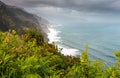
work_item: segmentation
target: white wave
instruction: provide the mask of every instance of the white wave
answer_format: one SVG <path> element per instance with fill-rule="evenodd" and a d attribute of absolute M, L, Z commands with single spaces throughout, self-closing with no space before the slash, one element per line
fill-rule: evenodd
<path fill-rule="evenodd" d="M 60 32 L 60 31 L 55 30 L 54 27 L 57 26 L 62 26 L 60 25 L 50 25 L 48 29 L 49 31 L 48 35 L 49 41 L 49 43 L 56 42 L 54 43 L 59 42 L 63 41 L 60 39 L 62 38 L 58 36 Z M 70 48 L 63 46 L 62 46 L 58 44 L 58 48 L 62 48 L 62 49 L 61 53 L 65 55 L 76 56 L 77 55 L 79 50 L 71 48 Z"/>
<path fill-rule="evenodd" d="M 63 48 L 62 49 L 61 53 L 65 55 L 75 56 L 78 55 L 79 50 L 71 48 L 65 47 L 58 45 L 59 48 Z"/>
<path fill-rule="evenodd" d="M 49 29 L 48 37 L 49 39 L 49 43 L 56 42 L 60 42 L 60 37 L 58 37 L 58 35 L 60 32 L 61 31 L 57 31 L 51 27 L 47 29 Z"/>

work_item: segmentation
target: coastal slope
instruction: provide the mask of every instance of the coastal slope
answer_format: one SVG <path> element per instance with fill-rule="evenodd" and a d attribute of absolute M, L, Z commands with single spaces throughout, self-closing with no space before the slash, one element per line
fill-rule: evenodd
<path fill-rule="evenodd" d="M 49 40 L 47 38 L 47 34 L 44 32 L 48 31 L 47 27 L 49 24 L 49 22 L 41 17 L 39 17 L 35 15 L 31 14 L 27 12 L 22 9 L 15 6 L 11 6 L 7 5 L 4 3 L 0 1 L 0 30 L 3 31 L 8 31 L 9 29 L 16 30 L 19 34 L 20 32 L 20 34 L 25 32 L 26 30 L 35 28 L 40 31 L 42 31 L 45 36 L 45 40 Z"/>

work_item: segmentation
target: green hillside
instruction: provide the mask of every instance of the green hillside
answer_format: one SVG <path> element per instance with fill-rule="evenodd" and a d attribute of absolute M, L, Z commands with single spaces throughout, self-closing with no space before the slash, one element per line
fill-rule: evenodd
<path fill-rule="evenodd" d="M 49 44 L 45 42 L 44 41 L 43 35 L 39 32 L 32 30 L 27 31 L 25 34 L 21 35 L 16 34 L 16 31 L 14 30 L 7 32 L 0 32 L 0 78 L 120 78 L 120 52 L 115 52 L 116 55 L 118 59 L 118 61 L 115 66 L 112 66 L 107 68 L 104 62 L 95 60 L 97 61 L 90 62 L 88 54 L 88 47 L 86 47 L 86 49 L 82 54 L 81 58 L 82 59 L 71 56 L 65 56 L 59 52 L 61 52 L 61 50 L 53 43 L 54 44 Z"/>

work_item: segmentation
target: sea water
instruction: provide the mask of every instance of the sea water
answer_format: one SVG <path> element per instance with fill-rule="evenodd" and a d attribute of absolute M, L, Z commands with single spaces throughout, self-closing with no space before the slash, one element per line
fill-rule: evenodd
<path fill-rule="evenodd" d="M 60 48 L 63 48 L 62 52 L 64 55 L 68 55 L 79 56 L 84 49 L 85 49 L 85 45 L 88 44 L 89 48 L 89 53 L 90 59 L 91 61 L 96 59 L 99 60 L 105 61 L 110 65 L 114 65 L 116 62 L 116 58 L 114 54 L 114 52 L 120 50 L 120 27 L 119 25 L 109 24 L 81 24 L 77 25 L 62 25 L 60 26 L 56 25 L 52 25 L 49 27 L 50 33 L 48 33 L 48 38 L 50 39 L 49 43 L 54 42 L 59 45 Z"/>

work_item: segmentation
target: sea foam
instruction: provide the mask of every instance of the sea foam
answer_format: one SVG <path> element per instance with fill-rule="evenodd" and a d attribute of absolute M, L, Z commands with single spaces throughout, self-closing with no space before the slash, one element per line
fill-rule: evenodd
<path fill-rule="evenodd" d="M 70 47 L 58 44 L 56 43 L 58 42 L 62 42 L 61 37 L 59 37 L 59 33 L 62 31 L 58 31 L 56 28 L 57 27 L 62 26 L 63 25 L 51 25 L 48 27 L 49 33 L 48 32 L 49 43 L 55 42 L 58 46 L 59 49 L 63 48 L 62 49 L 61 53 L 65 55 L 76 56 L 77 55 L 79 50 L 71 48 Z M 55 28 L 54 28 L 54 27 L 55 27 Z"/>
<path fill-rule="evenodd" d="M 53 28 L 52 29 L 53 25 L 52 25 L 48 28 L 49 32 L 48 35 L 49 43 L 55 42 L 59 42 L 60 41 L 60 37 L 58 37 L 58 33 L 59 35 L 60 31 L 58 31 Z"/>

